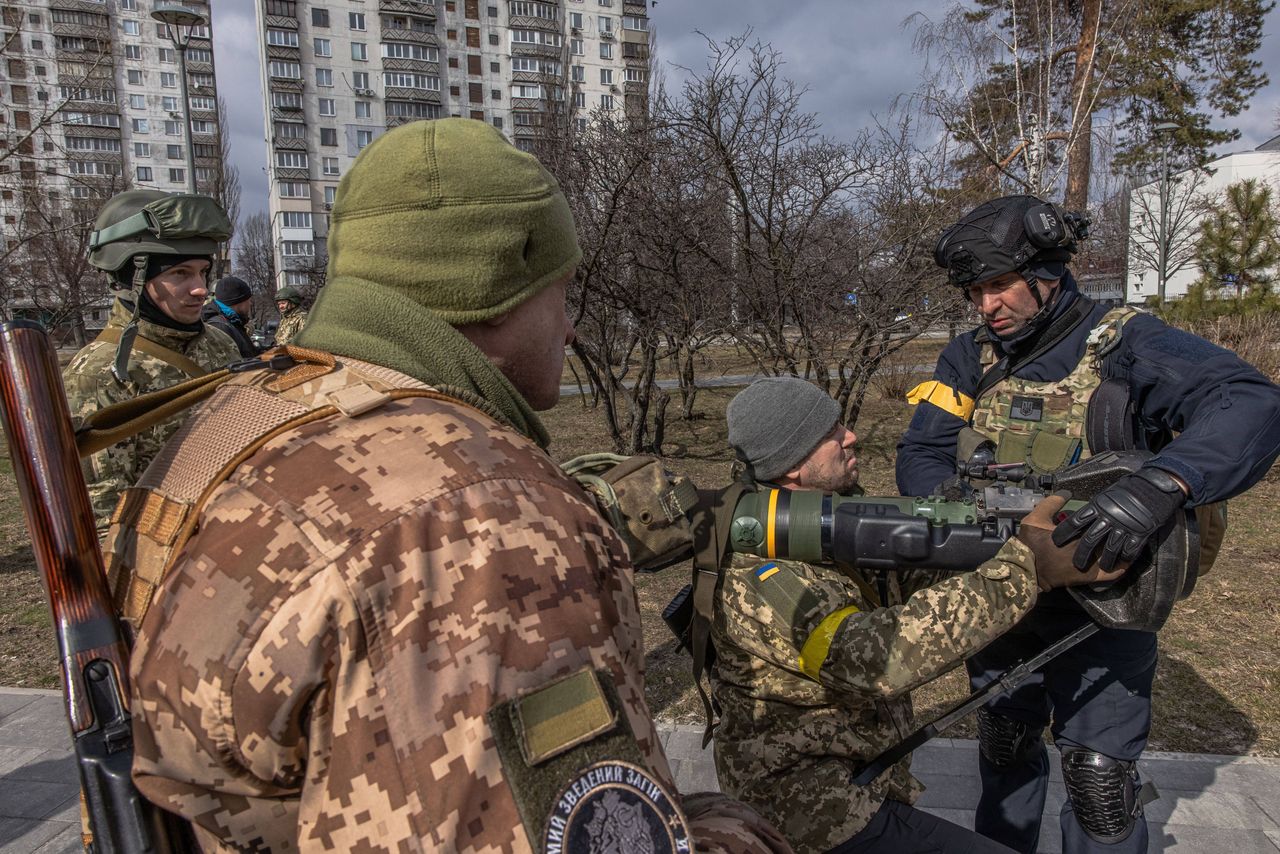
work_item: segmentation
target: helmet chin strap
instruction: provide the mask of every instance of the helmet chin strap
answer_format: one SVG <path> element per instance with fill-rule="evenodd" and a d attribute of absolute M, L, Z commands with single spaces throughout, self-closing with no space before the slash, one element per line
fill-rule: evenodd
<path fill-rule="evenodd" d="M 1046 301 L 1038 289 L 1039 281 L 1033 274 L 1027 272 L 1021 272 L 1030 291 L 1038 306 L 1038 310 L 1027 322 L 1022 328 L 1006 336 L 998 334 L 988 326 L 990 333 L 1003 342 L 1007 346 L 1023 341 L 1037 333 L 1048 321 L 1058 299 L 1060 289 L 1053 291 Z"/>

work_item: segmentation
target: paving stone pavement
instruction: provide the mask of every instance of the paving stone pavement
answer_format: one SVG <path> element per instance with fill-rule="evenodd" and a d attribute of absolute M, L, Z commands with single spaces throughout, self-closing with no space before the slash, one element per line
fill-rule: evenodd
<path fill-rule="evenodd" d="M 1141 763 L 1143 778 L 1156 782 L 1162 796 L 1147 807 L 1153 852 L 1256 854 L 1280 854 L 1280 759 L 1150 752 Z M 0 687 L 0 854 L 80 852 L 78 790 L 60 692 Z M 971 827 L 978 794 L 976 774 L 976 741 L 937 739 L 915 754 L 913 769 L 929 788 L 920 806 L 939 816 Z M 718 790 L 711 750 L 702 750 L 699 727 L 662 725 L 659 731 L 681 791 Z M 1057 815 L 1065 796 L 1054 751 L 1041 852 L 1058 853 Z"/>

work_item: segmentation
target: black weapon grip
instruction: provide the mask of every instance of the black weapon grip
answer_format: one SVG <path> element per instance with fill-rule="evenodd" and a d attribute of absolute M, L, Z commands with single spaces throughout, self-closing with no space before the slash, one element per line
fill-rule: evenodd
<path fill-rule="evenodd" d="M 864 569 L 887 571 L 918 568 L 958 572 L 971 571 L 994 556 L 1005 540 L 981 524 L 937 524 L 924 517 L 904 513 L 894 505 L 848 502 L 836 507 L 833 513 L 832 559 L 838 564 Z"/>

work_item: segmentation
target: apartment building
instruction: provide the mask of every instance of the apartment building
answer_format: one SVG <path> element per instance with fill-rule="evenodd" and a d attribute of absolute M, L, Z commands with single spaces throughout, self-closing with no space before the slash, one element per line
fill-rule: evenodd
<path fill-rule="evenodd" d="M 178 60 L 167 26 L 149 17 L 156 0 L 0 0 L 0 221 L 0 259 L 16 262 L 14 247 L 21 243 L 25 253 L 40 249 L 42 259 L 27 261 L 38 269 L 50 266 L 50 252 L 83 257 L 86 230 L 66 227 L 92 216 L 103 200 L 125 188 L 142 187 L 185 193 L 192 168 L 200 191 L 210 193 L 218 177 L 220 160 L 212 33 L 209 26 L 194 28 L 187 52 L 188 97 L 191 116 L 194 163 L 188 159 Z M 26 292 L 0 294 L 6 305 L 41 304 L 41 294 Z M 92 328 L 105 320 L 103 305 L 86 306 L 86 324 Z M 203 0 L 189 0 L 182 5 L 209 17 L 209 4 Z M 73 292 L 78 288 L 68 271 L 60 284 Z"/>
<path fill-rule="evenodd" d="M 261 66 L 271 179 L 269 209 L 276 249 L 277 285 L 312 286 L 322 278 L 328 219 L 340 178 L 362 148 L 387 129 L 416 119 L 455 116 L 489 122 L 527 151 L 544 132 L 550 115 L 561 113 L 583 130 L 598 109 L 620 115 L 645 107 L 649 69 L 649 38 L 646 0 L 256 0 L 263 52 Z"/>

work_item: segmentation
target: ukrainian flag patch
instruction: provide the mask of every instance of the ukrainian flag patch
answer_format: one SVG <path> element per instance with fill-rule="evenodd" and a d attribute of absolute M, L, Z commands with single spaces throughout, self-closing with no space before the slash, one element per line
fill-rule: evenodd
<path fill-rule="evenodd" d="M 768 563 L 758 568 L 755 573 L 758 581 L 765 581 L 781 570 L 775 563 Z"/>

